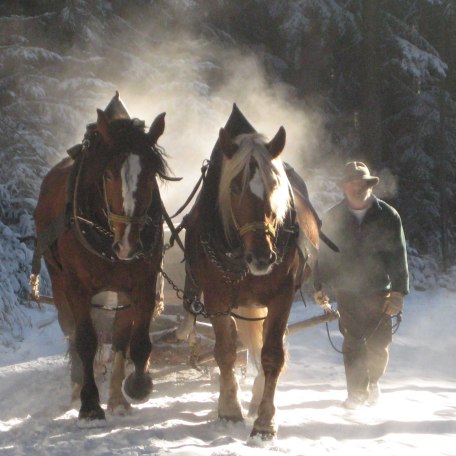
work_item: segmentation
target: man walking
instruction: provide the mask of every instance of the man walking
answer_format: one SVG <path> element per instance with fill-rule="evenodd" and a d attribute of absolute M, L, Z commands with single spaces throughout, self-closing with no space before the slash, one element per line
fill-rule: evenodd
<path fill-rule="evenodd" d="M 340 184 L 345 198 L 323 216 L 323 229 L 328 236 L 339 248 L 340 252 L 334 252 L 322 244 L 315 277 L 315 301 L 324 307 L 330 302 L 326 291 L 332 288 L 340 315 L 339 327 L 344 338 L 343 353 L 348 396 L 344 403 L 345 408 L 355 409 L 365 404 L 372 405 L 378 401 L 380 393 L 379 382 L 387 367 L 389 346 L 392 341 L 392 326 L 391 317 L 402 311 L 404 297 L 408 292 L 408 272 L 405 239 L 400 217 L 396 210 L 373 194 L 373 188 L 380 179 L 372 175 L 363 162 L 354 161 L 346 164 Z"/>

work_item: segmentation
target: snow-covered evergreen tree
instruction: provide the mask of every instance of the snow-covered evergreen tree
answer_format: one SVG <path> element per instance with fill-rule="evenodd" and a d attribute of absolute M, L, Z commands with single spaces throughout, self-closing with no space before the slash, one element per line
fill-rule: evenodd
<path fill-rule="evenodd" d="M 448 267 L 455 263 L 456 189 L 456 6 L 452 0 L 380 0 L 284 0 L 273 2 L 265 0 L 159 0 L 152 2 L 144 0 L 77 0 L 26 2 L 4 0 L 0 5 L 0 334 L 10 334 L 0 342 L 10 342 L 27 322 L 21 307 L 27 305 L 27 285 L 33 245 L 19 240 L 34 233 L 32 217 L 42 179 L 49 167 L 65 156 L 65 150 L 81 139 L 87 123 L 95 120 L 95 107 L 103 108 L 116 90 L 126 89 L 135 100 L 158 110 L 169 110 L 172 125 L 177 132 L 184 122 L 197 122 L 191 126 L 202 136 L 223 124 L 220 107 L 228 108 L 233 100 L 221 99 L 222 87 L 247 55 L 255 64 L 242 69 L 261 68 L 263 92 L 278 83 L 286 95 L 284 103 L 320 114 L 327 142 L 309 162 L 328 165 L 327 174 L 334 175 L 334 164 L 350 158 L 370 158 L 365 150 L 370 126 L 374 121 L 381 144 L 370 157 L 379 172 L 386 167 L 397 177 L 399 189 L 394 201 L 403 216 L 407 237 L 417 252 L 443 256 Z M 177 146 L 176 158 L 186 139 L 169 132 Z M 246 73 L 242 77 L 251 91 L 255 89 Z M 370 34 L 369 23 L 375 18 L 375 34 Z M 177 173 L 188 168 L 176 161 Z M 375 104 L 375 116 L 364 115 Z M 370 73 L 363 62 L 373 62 Z M 210 151 L 199 151 L 202 158 Z"/>

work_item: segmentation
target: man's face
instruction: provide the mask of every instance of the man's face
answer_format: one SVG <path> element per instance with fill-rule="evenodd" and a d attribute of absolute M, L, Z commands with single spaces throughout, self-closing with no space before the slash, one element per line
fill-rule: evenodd
<path fill-rule="evenodd" d="M 343 183 L 342 186 L 343 191 L 347 199 L 349 206 L 354 209 L 362 209 L 366 208 L 369 204 L 372 193 L 372 186 L 368 182 L 364 180 L 359 179 Z"/>

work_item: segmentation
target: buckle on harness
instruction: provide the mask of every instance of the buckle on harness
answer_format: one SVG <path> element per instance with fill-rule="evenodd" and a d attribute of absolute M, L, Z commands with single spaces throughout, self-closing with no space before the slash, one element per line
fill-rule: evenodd
<path fill-rule="evenodd" d="M 190 313 L 194 314 L 195 315 L 199 315 L 203 313 L 204 311 L 204 307 L 200 300 L 196 297 L 194 297 L 190 300 L 189 298 L 187 301 L 187 307 Z"/>

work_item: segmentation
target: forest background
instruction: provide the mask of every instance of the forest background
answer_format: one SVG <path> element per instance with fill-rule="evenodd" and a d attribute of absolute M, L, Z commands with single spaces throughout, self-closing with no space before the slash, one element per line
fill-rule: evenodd
<path fill-rule="evenodd" d="M 24 308 L 31 305 L 27 299 L 33 242 L 20 240 L 34 234 L 33 213 L 42 179 L 52 165 L 64 157 L 68 148 L 81 141 L 86 124 L 95 120 L 95 108 L 103 108 L 118 89 L 132 115 L 150 122 L 160 111 L 167 111 L 167 128 L 163 140 L 172 169 L 186 181 L 177 192 L 170 187 L 165 192 L 165 202 L 172 207 L 180 206 L 193 185 L 203 158 L 208 158 L 219 128 L 224 124 L 235 101 L 258 130 L 272 136 L 282 123 L 288 131 L 289 160 L 306 179 L 317 208 L 325 211 L 338 193 L 336 182 L 341 165 L 350 159 L 363 160 L 382 179 L 376 193 L 399 210 L 406 231 L 413 288 L 423 290 L 438 286 L 455 289 L 456 263 L 456 2 L 452 0 L 144 0 L 49 0 L 21 1 L 3 0 L 0 4 L 0 344 L 14 345 L 29 322 Z M 50 287 L 44 276 L 43 288 Z"/>

